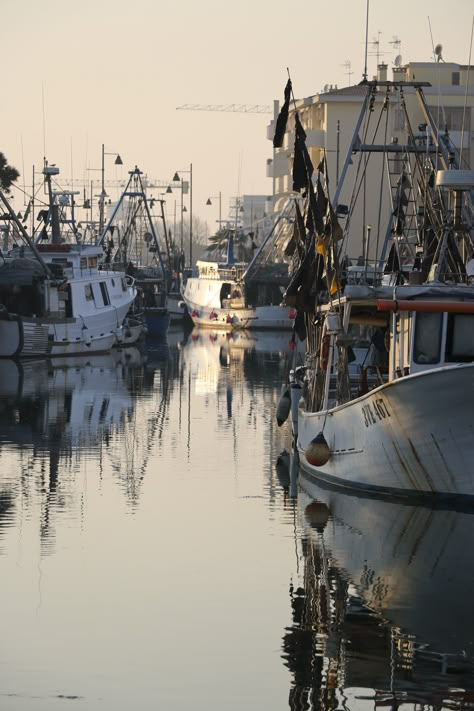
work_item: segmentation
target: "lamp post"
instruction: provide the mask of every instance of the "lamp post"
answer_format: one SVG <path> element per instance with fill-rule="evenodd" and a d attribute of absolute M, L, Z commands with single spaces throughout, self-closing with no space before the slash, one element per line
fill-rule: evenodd
<path fill-rule="evenodd" d="M 101 182 L 102 186 L 101 188 L 100 203 L 99 226 L 99 235 L 101 235 L 104 227 L 104 215 L 105 199 L 107 195 L 105 191 L 105 155 L 116 155 L 115 162 L 114 160 L 115 165 L 123 165 L 123 162 L 119 154 L 114 152 L 106 152 L 104 144 L 102 144 L 102 153 L 101 172 L 102 178 Z"/>
<path fill-rule="evenodd" d="M 189 170 L 182 170 L 181 173 L 189 173 L 190 179 L 189 178 L 190 205 L 189 209 L 190 215 L 189 240 L 189 265 L 192 270 L 192 242 L 193 236 L 192 229 L 193 231 L 192 218 L 192 164 L 191 162 Z M 183 225 L 182 221 L 183 213 L 183 198 L 184 186 L 183 181 L 180 177 L 178 172 L 176 172 L 173 178 L 173 182 L 181 182 L 181 249 L 183 249 Z"/>
<path fill-rule="evenodd" d="M 221 193 L 220 190 L 218 196 L 211 196 L 207 199 L 206 204 L 207 205 L 212 205 L 212 200 L 214 199 L 218 199 L 219 201 L 219 218 L 218 222 L 219 226 L 219 230 L 220 230 L 222 225 L 221 214 Z"/>

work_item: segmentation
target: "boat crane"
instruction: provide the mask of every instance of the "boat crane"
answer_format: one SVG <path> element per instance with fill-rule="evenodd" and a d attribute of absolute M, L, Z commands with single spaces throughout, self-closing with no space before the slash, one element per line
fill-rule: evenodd
<path fill-rule="evenodd" d="M 257 113 L 261 114 L 274 113 L 271 107 L 267 105 L 257 105 L 253 104 L 249 105 L 243 104 L 226 104 L 222 105 L 216 104 L 184 104 L 175 108 L 178 110 L 214 111 L 227 112 L 252 113 Z"/>

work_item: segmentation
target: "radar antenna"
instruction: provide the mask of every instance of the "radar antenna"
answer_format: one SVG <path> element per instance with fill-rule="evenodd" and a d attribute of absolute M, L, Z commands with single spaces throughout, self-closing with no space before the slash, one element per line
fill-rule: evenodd
<path fill-rule="evenodd" d="M 437 57 L 436 61 L 438 62 L 443 61 L 444 63 L 444 60 L 442 56 L 442 46 L 441 44 L 437 44 L 435 47 L 434 52 L 436 57 Z"/>

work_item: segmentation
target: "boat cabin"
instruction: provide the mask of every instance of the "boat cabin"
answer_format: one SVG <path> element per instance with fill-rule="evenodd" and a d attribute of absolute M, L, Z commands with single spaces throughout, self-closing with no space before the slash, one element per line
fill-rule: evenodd
<path fill-rule="evenodd" d="M 470 303 L 473 308 L 472 313 L 464 313 L 459 302 L 448 302 L 444 305 L 437 302 L 426 301 L 420 305 L 418 301 L 414 307 L 420 310 L 394 312 L 391 317 L 390 379 L 408 374 L 412 374 L 457 363 L 468 363 L 474 361 L 474 304 Z M 449 307 L 455 310 L 447 312 L 441 309 Z"/>
<path fill-rule="evenodd" d="M 381 371 L 387 373 L 389 380 L 458 363 L 474 363 L 474 303 L 471 289 L 465 285 L 454 285 L 447 294 L 444 286 L 442 292 L 436 285 L 397 287 L 396 290 L 380 288 L 372 290 L 370 294 L 366 287 L 347 287 L 344 302 L 344 330 L 354 342 L 363 329 L 367 354 L 363 359 L 365 367 L 382 365 Z"/>

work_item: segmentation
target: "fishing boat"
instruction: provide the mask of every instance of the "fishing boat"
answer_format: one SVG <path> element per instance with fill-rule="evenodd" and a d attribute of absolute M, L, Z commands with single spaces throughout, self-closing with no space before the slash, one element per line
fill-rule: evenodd
<path fill-rule="evenodd" d="M 101 246 L 65 241 L 65 235 L 60 228 L 64 211 L 72 205 L 71 195 L 52 191 L 51 178 L 60 172 L 55 166 L 45 166 L 44 173 L 50 203 L 43 215 L 43 225 L 36 240 L 29 236 L 3 193 L 0 194 L 6 228 L 5 241 L 14 240 L 14 246 L 2 255 L 3 262 L 0 266 L 0 357 L 10 357 L 79 355 L 109 351 L 116 343 L 121 343 L 125 338 L 123 324 L 137 294 L 132 278 L 118 271 L 102 272 L 99 267 L 104 255 Z"/>
<path fill-rule="evenodd" d="M 160 201 L 162 212 L 164 244 L 160 246 L 155 221 L 152 217 L 151 210 L 156 200 L 148 197 L 142 178 L 142 172 L 137 167 L 129 173 L 129 181 L 111 213 L 110 217 L 99 239 L 99 244 L 104 246 L 107 256 L 102 268 L 122 271 L 133 278 L 138 292 L 135 307 L 138 313 L 143 316 L 146 327 L 146 335 L 153 337 L 162 337 L 166 335 L 170 321 L 170 314 L 167 305 L 167 294 L 171 284 L 171 259 L 162 200 Z"/>
<path fill-rule="evenodd" d="M 293 309 L 288 309 L 282 302 L 283 294 L 289 281 L 288 263 L 284 254 L 284 247 L 287 242 L 293 219 L 292 214 L 284 209 L 277 217 L 272 228 L 250 261 L 239 261 L 235 259 L 234 251 L 235 241 L 239 236 L 236 228 L 226 230 L 227 236 L 227 250 L 226 259 L 221 261 L 198 260 L 196 264 L 197 274 L 187 279 L 183 297 L 188 312 L 195 326 L 230 331 L 238 329 L 251 330 L 292 330 L 295 313 Z"/>
<path fill-rule="evenodd" d="M 304 188 L 308 194 L 304 209 L 314 228 L 301 236 L 304 252 L 295 280 L 286 293 L 291 304 L 297 291 L 298 308 L 304 313 L 306 333 L 306 365 L 301 371 L 297 422 L 294 433 L 302 468 L 316 478 L 344 487 L 378 493 L 425 498 L 474 499 L 474 435 L 473 424 L 474 362 L 473 206 L 474 172 L 461 167 L 460 154 L 447 132 L 440 132 L 425 99 L 422 82 L 365 82 L 366 95 L 333 200 L 329 195 L 323 163 L 313 181 L 303 140 L 294 152 L 303 151 L 307 180 Z M 351 258 L 351 221 L 368 161 L 374 155 L 384 162 L 388 177 L 386 185 L 390 207 L 387 228 L 381 229 L 371 245 L 381 245 L 377 253 L 369 252 L 370 234 L 366 234 L 364 256 L 355 264 Z M 395 95 L 407 127 L 407 142 L 369 142 L 368 137 L 379 106 L 382 115 Z M 359 158 L 350 205 L 340 211 L 339 198 L 356 154 Z M 416 97 L 426 123 L 414 129 L 407 107 L 406 94 Z M 313 277 L 309 286 L 303 280 L 310 264 Z M 346 222 L 343 230 L 337 217 L 343 214 Z"/>

